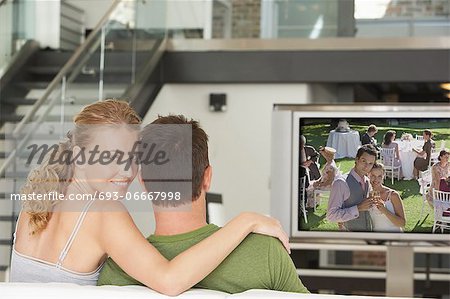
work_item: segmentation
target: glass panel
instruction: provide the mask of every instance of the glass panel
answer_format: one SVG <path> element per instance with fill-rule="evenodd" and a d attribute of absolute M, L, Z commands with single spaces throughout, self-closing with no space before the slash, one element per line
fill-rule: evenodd
<path fill-rule="evenodd" d="M 0 6 L 0 41 L 1 39 L 0 48 L 0 76 L 2 75 L 14 54 L 19 51 L 22 45 L 29 39 L 33 39 L 35 35 L 34 28 L 34 24 L 35 16 L 34 18 L 35 1 L 17 0 L 19 1 L 9 1 L 3 2 Z"/>
<path fill-rule="evenodd" d="M 446 36 L 450 35 L 450 1 L 446 0 L 401 0 L 397 1 L 385 0 L 374 0 L 370 1 L 360 0 L 355 0 L 355 15 L 357 31 L 356 37 L 381 37 L 422 36 Z"/>

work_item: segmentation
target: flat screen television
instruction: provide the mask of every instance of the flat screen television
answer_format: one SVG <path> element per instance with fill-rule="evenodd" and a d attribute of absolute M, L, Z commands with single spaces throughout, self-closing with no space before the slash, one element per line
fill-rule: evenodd
<path fill-rule="evenodd" d="M 377 240 L 450 241 L 449 229 L 442 233 L 439 227 L 433 234 L 434 210 L 425 199 L 418 180 L 414 178 L 414 162 L 417 155 L 412 149 L 416 148 L 420 151 L 424 143 L 422 139 L 424 130 L 431 130 L 433 143 L 432 165 L 442 149 L 450 147 L 450 105 L 383 104 L 379 105 L 374 104 L 362 105 L 358 104 L 332 105 L 277 105 L 273 108 L 272 119 L 271 177 L 271 215 L 279 219 L 291 238 L 325 238 Z M 346 178 L 355 164 L 355 155 L 361 144 L 361 140 L 370 125 L 377 126 L 377 132 L 371 140 L 378 147 L 376 162 L 380 163 L 383 140 L 387 131 L 395 131 L 396 135 L 393 139 L 400 151 L 394 158 L 400 160 L 393 163 L 400 168 L 400 174 L 394 173 L 394 184 L 389 174 L 383 181 L 385 186 L 394 190 L 400 196 L 406 220 L 404 226 L 398 226 L 399 230 L 380 228 L 380 218 L 375 214 L 381 210 L 373 206 L 367 214 L 371 222 L 377 222 L 377 228 L 373 224 L 367 229 L 349 229 L 345 222 L 329 217 L 336 201 L 333 196 L 333 203 L 329 205 L 331 196 L 337 189 L 332 187 L 338 176 L 347 183 Z M 300 164 L 306 160 L 314 160 L 317 155 L 300 150 L 301 136 L 306 137 L 306 146 L 311 146 L 319 152 L 319 147 L 332 147 L 335 151 L 335 162 L 336 176 L 332 176 L 334 181 L 328 189 L 317 192 L 314 199 L 314 190 L 322 188 L 307 187 L 303 193 L 301 177 L 307 174 L 306 185 L 314 186 L 314 178 L 310 169 L 306 173 Z M 321 154 L 316 163 L 320 173 L 327 162 Z M 393 204 L 390 208 L 394 214 L 399 208 L 393 209 Z M 385 202 L 385 209 L 390 210 Z M 343 198 L 344 202 L 350 198 Z M 387 226 L 392 227 L 392 222 Z"/>

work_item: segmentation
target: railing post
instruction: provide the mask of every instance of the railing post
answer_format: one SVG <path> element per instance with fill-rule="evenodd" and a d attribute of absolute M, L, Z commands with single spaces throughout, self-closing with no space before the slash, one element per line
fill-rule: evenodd
<path fill-rule="evenodd" d="M 105 42 L 105 25 L 103 25 L 101 30 L 101 34 L 100 53 L 100 60 L 99 79 L 99 94 L 98 99 L 100 102 L 103 98 L 103 88 L 104 68 L 104 62 Z"/>
<path fill-rule="evenodd" d="M 61 93 L 61 98 L 60 117 L 60 127 L 61 129 L 60 134 L 60 138 L 63 138 L 64 136 L 64 127 L 65 117 L 64 119 L 65 112 L 65 108 L 66 90 L 66 76 L 63 76 L 62 80 Z"/>

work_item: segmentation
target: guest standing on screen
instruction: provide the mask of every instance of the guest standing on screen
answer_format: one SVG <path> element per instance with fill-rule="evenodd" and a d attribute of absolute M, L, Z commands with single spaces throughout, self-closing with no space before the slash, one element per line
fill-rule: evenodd
<path fill-rule="evenodd" d="M 430 162 L 431 156 L 431 151 L 434 146 L 435 146 L 434 141 L 430 138 L 432 138 L 432 132 L 427 129 L 422 132 L 424 133 L 423 134 L 424 144 L 421 151 L 417 150 L 418 149 L 413 149 L 418 155 L 414 162 L 414 175 L 417 180 L 419 172 L 419 171 L 423 171 L 427 170 Z"/>
<path fill-rule="evenodd" d="M 302 134 L 301 136 L 300 143 L 300 147 L 304 149 L 301 152 L 301 160 L 302 166 L 308 169 L 309 173 L 309 179 L 312 180 L 319 180 L 321 175 L 317 164 L 320 155 L 319 154 L 314 147 L 307 145 L 306 144 L 306 139 Z"/>
<path fill-rule="evenodd" d="M 361 138 L 361 144 L 364 145 L 368 144 L 372 145 L 377 149 L 378 149 L 377 142 L 375 138 L 374 137 L 378 131 L 377 127 L 373 124 L 371 124 L 368 128 L 366 132 L 366 133 L 363 134 Z"/>
<path fill-rule="evenodd" d="M 358 149 L 355 160 L 355 165 L 348 174 L 338 177 L 332 185 L 328 206 L 327 215 L 328 221 L 341 223 L 344 230 L 351 231 L 373 231 L 372 221 L 370 217 L 369 210 L 374 204 L 368 197 L 370 186 L 369 178 L 367 176 L 371 170 L 376 160 L 377 152 L 374 146 L 370 145 L 364 145 Z"/>

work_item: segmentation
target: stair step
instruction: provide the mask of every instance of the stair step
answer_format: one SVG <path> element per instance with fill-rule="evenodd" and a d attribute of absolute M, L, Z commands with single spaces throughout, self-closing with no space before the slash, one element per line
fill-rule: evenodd
<path fill-rule="evenodd" d="M 0 222 L 10 222 L 16 220 L 15 218 L 17 218 L 12 216 L 12 215 L 8 216 L 0 216 Z"/>
<path fill-rule="evenodd" d="M 32 105 L 38 100 L 36 99 L 35 99 L 17 98 L 12 97 L 14 98 L 10 98 L 2 99 L 2 102 L 6 104 L 17 105 L 15 106 L 22 105 Z"/>
<path fill-rule="evenodd" d="M 11 246 L 12 244 L 12 239 L 0 239 L 0 246 Z"/>
<path fill-rule="evenodd" d="M 16 85 L 29 90 L 36 89 L 46 89 L 50 82 L 29 81 L 28 81 L 23 81 L 25 82 L 16 83 Z"/>
<path fill-rule="evenodd" d="M 25 178 L 27 177 L 29 173 L 28 171 L 24 171 L 10 172 L 6 171 L 5 176 L 5 178 L 9 179 L 20 178 Z"/>
<path fill-rule="evenodd" d="M 23 115 L 11 114 L 1 114 L 0 117 L 1 121 L 4 122 L 17 122 L 21 121 L 24 116 Z"/>
<path fill-rule="evenodd" d="M 42 75 L 53 74 L 55 75 L 60 71 L 61 67 L 53 66 L 32 66 L 27 69 L 30 73 L 38 75 Z M 130 65 L 130 67 L 110 67 L 106 66 L 104 70 L 104 74 L 124 74 L 131 73 L 132 69 Z M 94 71 L 96 75 L 100 72 L 99 67 L 89 67 L 88 69 Z M 77 76 L 90 75 L 92 74 L 85 74 L 81 73 Z"/>

